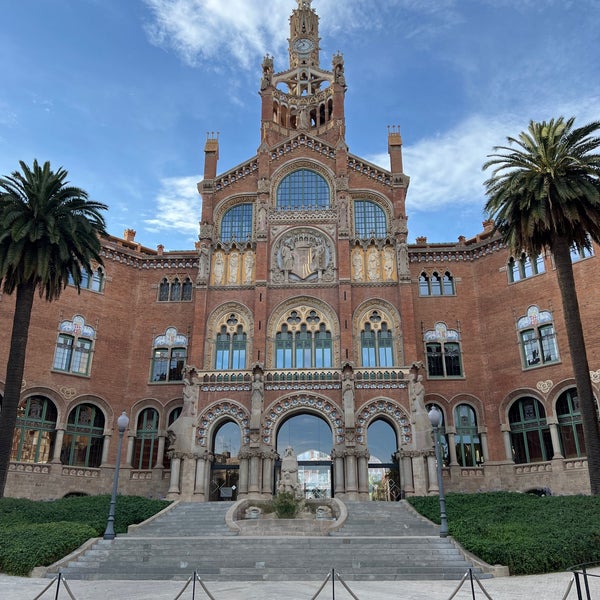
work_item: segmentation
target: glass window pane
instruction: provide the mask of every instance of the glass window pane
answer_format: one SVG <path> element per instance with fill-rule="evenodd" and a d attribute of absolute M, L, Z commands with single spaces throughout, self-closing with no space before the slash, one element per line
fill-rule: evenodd
<path fill-rule="evenodd" d="M 71 364 L 72 350 L 74 338 L 70 336 L 59 334 L 54 356 L 53 368 L 58 370 L 69 371 Z"/>
<path fill-rule="evenodd" d="M 241 241 L 245 241 L 251 238 L 252 234 L 253 216 L 253 206 L 250 202 L 234 206 L 226 212 L 221 221 L 221 228 L 220 230 L 221 240 L 227 242 L 234 240 Z"/>
<path fill-rule="evenodd" d="M 73 355 L 72 372 L 85 375 L 88 374 L 89 366 L 91 355 L 92 342 L 89 340 L 80 338 L 77 341 L 75 350 Z"/>
<path fill-rule="evenodd" d="M 459 343 L 446 343 L 444 346 L 444 355 L 446 371 L 446 376 L 458 376 L 462 375 Z"/>
<path fill-rule="evenodd" d="M 329 186 L 325 179 L 320 175 L 308 169 L 300 169 L 286 176 L 279 185 L 277 192 L 277 210 L 303 210 L 324 209 L 329 208 L 330 200 L 330 191 Z"/>
<path fill-rule="evenodd" d="M 553 325 L 548 325 L 539 328 L 542 353 L 542 359 L 544 363 L 551 362 L 558 360 L 558 355 L 554 330 Z"/>
<path fill-rule="evenodd" d="M 441 348 L 441 344 L 435 343 L 430 343 L 426 345 L 428 375 L 433 377 L 438 376 L 444 376 Z"/>
<path fill-rule="evenodd" d="M 374 202 L 363 200 L 357 200 L 354 202 L 355 216 L 355 235 L 360 238 L 384 238 L 387 234 L 387 219 L 385 213 L 381 207 Z"/>
<path fill-rule="evenodd" d="M 539 344 L 534 330 L 521 331 L 521 342 L 526 364 L 528 366 L 540 364 L 540 355 Z"/>

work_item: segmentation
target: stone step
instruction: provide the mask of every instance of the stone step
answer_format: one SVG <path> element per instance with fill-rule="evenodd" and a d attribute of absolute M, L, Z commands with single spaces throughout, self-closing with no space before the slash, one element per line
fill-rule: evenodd
<path fill-rule="evenodd" d="M 195 571 L 205 580 L 255 581 L 322 580 L 333 567 L 349 580 L 460 579 L 468 570 L 470 565 L 449 539 L 439 538 L 436 527 L 402 503 L 347 503 L 348 518 L 343 528 L 329 536 L 251 536 L 237 536 L 225 525 L 225 515 L 232 503 L 181 503 L 157 518 L 109 541 L 101 540 L 61 571 L 69 579 L 186 579 Z"/>

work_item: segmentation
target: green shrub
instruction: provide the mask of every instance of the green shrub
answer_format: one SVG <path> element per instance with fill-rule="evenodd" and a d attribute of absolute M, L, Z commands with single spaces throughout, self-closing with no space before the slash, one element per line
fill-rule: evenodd
<path fill-rule="evenodd" d="M 82 496 L 50 501 L 34 501 L 22 499 L 6 498 L 0 499 L 0 571 L 14 575 L 27 575 L 33 567 L 40 565 L 47 566 L 76 549 L 89 538 L 101 536 L 106 528 L 110 501 L 110 496 Z M 116 505 L 114 528 L 117 533 L 125 533 L 129 525 L 141 522 L 168 506 L 170 502 L 131 496 L 119 496 Z"/>
<path fill-rule="evenodd" d="M 549 496 L 541 497 L 536 495 L 504 492 L 471 494 L 448 494 L 446 499 L 449 533 L 465 548 L 490 564 L 502 564 L 509 567 L 511 574 L 529 574 L 559 571 L 584 562 L 600 562 L 600 498 L 589 496 Z M 409 502 L 422 514 L 432 521 L 439 523 L 439 501 L 438 496 L 408 498 Z"/>
<path fill-rule="evenodd" d="M 35 566 L 47 566 L 65 556 L 80 546 L 88 539 L 96 536 L 96 530 L 90 526 L 78 523 L 65 522 L 39 523 L 28 525 L 21 524 L 5 529 L 0 529 L 0 571 L 17 576 L 27 576 Z"/>
<path fill-rule="evenodd" d="M 292 492 L 279 492 L 273 500 L 272 502 L 273 508 L 278 518 L 285 519 L 290 519 L 296 517 L 300 509 L 302 501 L 295 496 Z"/>

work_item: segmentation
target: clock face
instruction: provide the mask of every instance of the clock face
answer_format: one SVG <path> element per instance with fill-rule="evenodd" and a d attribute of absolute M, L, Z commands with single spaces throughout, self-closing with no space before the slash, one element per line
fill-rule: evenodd
<path fill-rule="evenodd" d="M 308 53 L 312 51 L 314 44 L 311 39 L 304 38 L 300 38 L 294 42 L 293 46 L 296 51 L 300 53 Z"/>

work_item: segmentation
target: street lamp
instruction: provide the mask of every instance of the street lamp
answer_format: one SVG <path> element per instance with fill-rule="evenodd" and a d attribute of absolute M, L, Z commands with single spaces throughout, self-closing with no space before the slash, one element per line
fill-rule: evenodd
<path fill-rule="evenodd" d="M 447 537 L 448 533 L 448 524 L 446 512 L 446 506 L 443 483 L 441 454 L 439 438 L 439 428 L 442 422 L 442 412 L 433 404 L 427 414 L 433 429 L 435 454 L 437 465 L 437 476 L 439 492 L 440 516 L 441 523 L 439 533 L 440 537 Z"/>
<path fill-rule="evenodd" d="M 106 540 L 113 540 L 116 536 L 114 527 L 116 500 L 117 493 L 123 437 L 124 433 L 127 428 L 129 423 L 129 418 L 124 410 L 117 420 L 119 439 L 114 476 L 113 479 L 113 484 L 108 517 L 107 524 L 103 537 Z"/>

